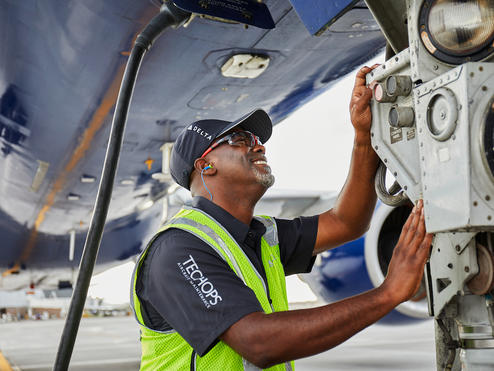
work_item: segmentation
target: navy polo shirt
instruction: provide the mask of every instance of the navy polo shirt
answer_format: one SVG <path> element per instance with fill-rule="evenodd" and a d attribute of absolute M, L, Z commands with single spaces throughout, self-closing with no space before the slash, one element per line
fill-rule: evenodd
<path fill-rule="evenodd" d="M 190 233 L 173 227 L 161 234 L 150 246 L 137 278 L 136 291 L 141 303 L 141 311 L 147 327 L 163 331 L 175 329 L 194 349 L 202 357 L 217 343 L 219 337 L 232 325 L 246 315 L 263 310 L 254 293 L 231 269 L 228 265 L 209 245 Z M 276 219 L 281 259 L 286 275 L 309 272 L 314 262 L 313 251 L 317 234 L 318 216 L 300 217 L 292 220 Z M 249 226 L 241 222 L 219 206 L 202 197 L 193 197 L 192 206 L 206 212 L 228 230 L 266 282 L 266 277 L 261 258 L 261 238 L 265 231 L 265 226 L 254 218 Z"/>

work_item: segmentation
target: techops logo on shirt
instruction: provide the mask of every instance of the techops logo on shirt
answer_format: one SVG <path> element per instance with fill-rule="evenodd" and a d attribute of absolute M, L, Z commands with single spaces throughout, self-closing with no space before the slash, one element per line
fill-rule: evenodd
<path fill-rule="evenodd" d="M 184 276 L 194 288 L 200 298 L 206 307 L 209 308 L 214 305 L 223 300 L 213 285 L 203 273 L 199 268 L 197 264 L 191 255 L 189 255 L 189 259 L 181 263 L 177 263 L 180 270 Z"/>

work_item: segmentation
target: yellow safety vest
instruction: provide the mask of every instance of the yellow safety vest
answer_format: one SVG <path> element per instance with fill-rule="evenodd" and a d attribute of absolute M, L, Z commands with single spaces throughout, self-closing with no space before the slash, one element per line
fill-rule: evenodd
<path fill-rule="evenodd" d="M 141 337 L 142 353 L 140 370 L 169 370 L 186 371 L 195 370 L 204 371 L 233 370 L 257 371 L 261 370 L 245 359 L 221 340 L 203 357 L 198 356 L 194 350 L 175 330 L 165 331 L 158 331 L 145 326 L 141 311 L 141 306 L 136 291 L 136 283 L 138 274 L 148 250 L 154 240 L 162 233 L 170 228 L 176 228 L 188 231 L 205 242 L 223 258 L 234 272 L 255 294 L 265 313 L 288 310 L 284 270 L 280 260 L 276 223 L 270 216 L 255 217 L 266 226 L 266 231 L 261 240 L 262 260 L 266 275 L 272 303 L 269 302 L 264 281 L 241 248 L 227 230 L 206 213 L 201 210 L 194 208 L 184 207 L 153 237 L 139 258 L 133 273 L 131 292 L 132 297 L 131 305 L 141 330 Z M 294 362 L 286 362 L 266 369 L 272 371 L 294 371 Z"/>

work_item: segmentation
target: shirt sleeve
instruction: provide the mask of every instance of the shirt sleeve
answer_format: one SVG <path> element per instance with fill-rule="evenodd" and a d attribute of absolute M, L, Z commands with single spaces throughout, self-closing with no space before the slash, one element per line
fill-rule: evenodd
<path fill-rule="evenodd" d="M 149 272 L 143 276 L 147 281 L 140 286 L 145 288 L 142 299 L 164 318 L 168 324 L 180 334 L 195 350 L 202 357 L 218 342 L 218 337 L 232 325 L 247 314 L 263 310 L 254 293 L 231 269 L 225 261 L 207 244 L 190 233 L 176 229 L 170 229 L 156 239 L 146 260 Z"/>
<path fill-rule="evenodd" d="M 318 216 L 312 216 L 310 217 L 299 217 L 292 220 L 280 219 L 275 219 L 277 224 L 281 259 L 285 272 L 286 276 L 293 274 L 310 272 L 315 260 L 315 256 L 312 256 L 317 236 L 318 220 Z"/>

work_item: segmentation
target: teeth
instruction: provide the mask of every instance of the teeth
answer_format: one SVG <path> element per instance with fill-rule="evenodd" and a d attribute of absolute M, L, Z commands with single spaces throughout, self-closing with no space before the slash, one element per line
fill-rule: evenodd
<path fill-rule="evenodd" d="M 257 160 L 259 161 L 255 161 L 254 164 L 267 164 L 267 162 L 262 160 Z"/>

